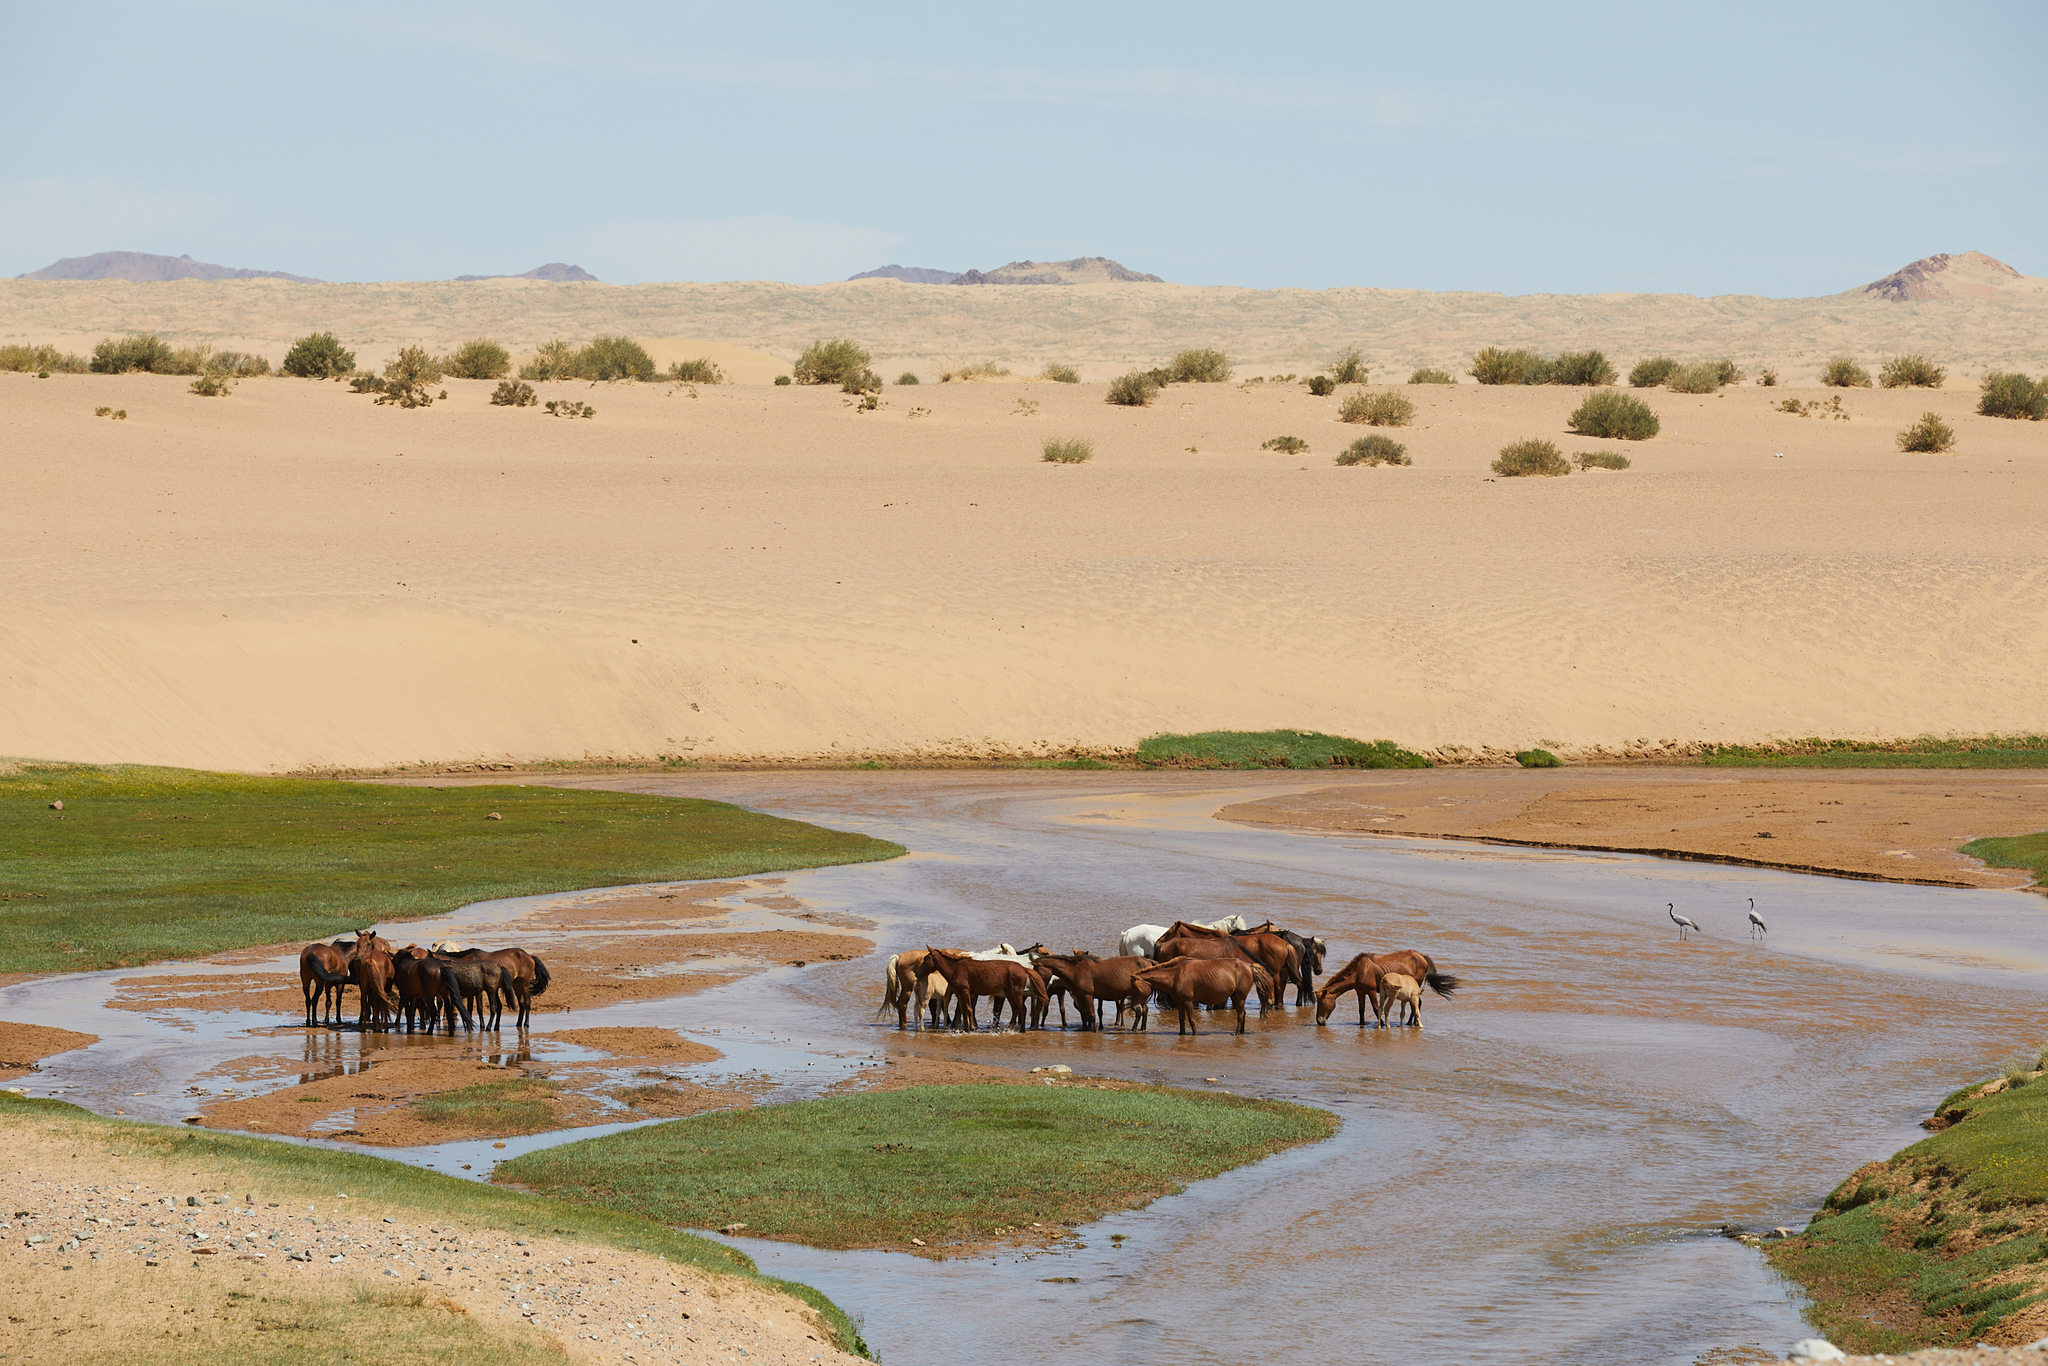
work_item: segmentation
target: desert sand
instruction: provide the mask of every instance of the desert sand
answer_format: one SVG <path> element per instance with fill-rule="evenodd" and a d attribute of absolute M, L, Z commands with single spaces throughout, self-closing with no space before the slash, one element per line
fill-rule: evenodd
<path fill-rule="evenodd" d="M 1180 285 L 957 286 L 872 279 L 813 286 L 761 282 L 619 286 L 515 280 L 356 284 L 299 284 L 273 280 L 163 282 L 0 280 L 0 343 L 52 343 L 83 353 L 105 335 L 154 330 L 178 342 L 261 352 L 276 363 L 296 337 L 331 328 L 371 364 L 416 341 L 441 348 L 483 334 L 523 353 L 554 337 L 580 342 L 598 334 L 711 339 L 790 360 L 817 337 L 853 336 L 874 350 L 877 370 L 892 379 L 906 368 L 931 381 L 940 371 L 992 358 L 1024 375 L 1058 360 L 1097 380 L 1162 362 L 1183 347 L 1214 346 L 1227 351 L 1245 374 L 1313 371 L 1345 347 L 1365 349 L 1378 378 L 1404 378 L 1417 365 L 1462 371 L 1474 351 L 1488 345 L 1602 350 L 1625 369 L 1634 359 L 1663 351 L 1682 358 L 1732 357 L 1752 370 L 1771 364 L 1792 384 L 1813 383 L 1829 356 L 1852 354 L 1868 366 L 1900 352 L 1927 352 L 1960 377 L 1998 368 L 2048 369 L 2048 295 L 2018 289 L 2015 297 L 1890 300 L 1856 293 L 1808 299 L 1632 294 L 1573 296 L 1370 289 L 1268 290 Z M 1971 289 L 1981 284 L 1966 266 L 1933 275 Z"/>
<path fill-rule="evenodd" d="M 1646 391 L 1664 430 L 1647 443 L 1591 442 L 1564 431 L 1579 390 L 1412 386 L 1411 468 L 1337 468 L 1332 457 L 1363 431 L 1297 385 L 1174 385 L 1149 409 L 1106 405 L 1102 386 L 1008 383 L 890 387 L 873 413 L 833 390 L 792 386 L 540 385 L 596 406 L 589 421 L 490 406 L 488 382 L 450 381 L 447 400 L 417 411 L 380 407 L 336 384 L 264 378 L 208 400 L 172 376 L 0 375 L 8 534 L 0 566 L 0 755 L 288 770 L 485 759 L 999 756 L 1127 746 L 1156 731 L 1298 726 L 1431 748 L 1540 745 L 1567 754 L 1673 754 L 1701 740 L 2048 731 L 2048 573 L 2039 532 L 2048 508 L 2048 427 L 1975 416 L 1972 390 L 1846 392 L 1847 422 L 1776 412 L 1793 390 L 1741 386 L 1710 397 Z M 1531 436 L 1629 454 L 1629 471 L 1495 481 L 1487 465 L 1506 441 Z M 1892 437 L 1928 409 L 1956 427 L 1956 454 L 1903 454 Z M 1053 435 L 1091 438 L 1096 458 L 1076 467 L 1041 463 L 1039 443 Z M 1280 434 L 1311 444 L 1299 457 L 1259 449 Z"/>

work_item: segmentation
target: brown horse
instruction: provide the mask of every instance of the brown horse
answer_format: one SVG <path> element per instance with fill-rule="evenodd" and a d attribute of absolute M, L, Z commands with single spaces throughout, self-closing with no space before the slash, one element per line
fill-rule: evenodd
<path fill-rule="evenodd" d="M 338 941 L 332 944 L 307 944 L 300 955 L 300 973 L 306 1011 L 305 1022 L 307 1027 L 315 1027 L 323 1005 L 330 1021 L 338 1026 L 343 992 L 351 980 L 349 972 L 353 946 Z"/>
<path fill-rule="evenodd" d="M 1379 994 L 1384 972 L 1378 960 L 1371 954 L 1360 953 L 1328 979 L 1316 994 L 1316 1024 L 1320 1026 L 1325 1024 L 1342 995 L 1354 991 L 1358 992 L 1359 1024 L 1363 1028 L 1367 1008 L 1370 1004 L 1379 1023 L 1385 1024 L 1379 1001 Z"/>
<path fill-rule="evenodd" d="M 1133 973 L 1133 993 L 1163 992 L 1179 1012 L 1180 1035 L 1200 1033 L 1194 1024 L 1196 1005 L 1229 1006 L 1236 1014 L 1236 1033 L 1246 1033 L 1246 999 L 1255 991 L 1267 996 L 1273 989 L 1272 979 L 1263 966 L 1254 961 L 1181 958 Z"/>
<path fill-rule="evenodd" d="M 931 967 L 947 983 L 950 995 L 957 999 L 960 1008 L 954 1022 L 963 1020 L 968 1031 L 976 1028 L 976 1004 L 980 996 L 993 996 L 1009 1004 L 1013 1021 L 1021 1028 L 1025 1028 L 1024 1002 L 1027 996 L 1041 1002 L 1045 999 L 1045 988 L 1037 977 L 1021 963 L 1011 958 L 979 959 L 965 953 L 926 947 Z"/>
<path fill-rule="evenodd" d="M 1439 996 L 1449 1000 L 1461 983 L 1456 976 L 1439 972 L 1429 955 L 1413 950 L 1400 950 L 1375 955 L 1384 972 L 1400 972 L 1426 985 Z"/>
<path fill-rule="evenodd" d="M 449 1032 L 454 1033 L 459 1013 L 466 1028 L 469 1024 L 468 1013 L 451 972 L 427 949 L 412 943 L 394 954 L 395 979 L 406 1029 L 410 1033 L 417 1020 L 431 1034 L 444 1013 Z"/>
<path fill-rule="evenodd" d="M 394 991 L 395 965 L 388 942 L 377 936 L 374 930 L 360 931 L 355 942 L 349 972 L 351 980 L 358 986 L 361 999 L 359 1030 L 385 1026 L 397 1018 L 398 1004 Z"/>
<path fill-rule="evenodd" d="M 545 991 L 548 979 L 545 967 L 535 956 L 518 947 L 491 951 L 476 948 L 462 949 L 445 941 L 434 946 L 438 956 L 457 963 L 487 959 L 497 964 L 502 973 L 503 985 L 517 1005 L 516 1028 L 528 1028 L 531 998 Z"/>
<path fill-rule="evenodd" d="M 1104 959 L 1077 950 L 1067 955 L 1040 954 L 1033 963 L 1058 986 L 1072 992 L 1080 1013 L 1082 1030 L 1101 1029 L 1100 1006 L 1106 1002 L 1115 1002 L 1117 1009 L 1116 1023 L 1121 1024 L 1133 977 L 1137 972 L 1154 965 L 1153 960 L 1142 956 L 1121 956 Z"/>
<path fill-rule="evenodd" d="M 1158 941 L 1154 955 L 1162 962 L 1178 957 L 1260 963 L 1275 984 L 1298 979 L 1300 959 L 1292 946 L 1276 934 L 1257 932 L 1228 932 L 1178 921 Z M 1262 1013 L 1275 1004 L 1275 991 L 1262 989 L 1260 997 Z"/>

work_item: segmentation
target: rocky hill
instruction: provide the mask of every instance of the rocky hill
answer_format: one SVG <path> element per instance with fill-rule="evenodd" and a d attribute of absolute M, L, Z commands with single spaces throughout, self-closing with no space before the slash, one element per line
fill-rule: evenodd
<path fill-rule="evenodd" d="M 601 282 L 596 276 L 576 265 L 555 262 L 548 263 L 517 275 L 465 275 L 454 277 L 457 282 L 472 282 L 499 279 L 525 279 L 558 282 Z"/>
<path fill-rule="evenodd" d="M 1160 276 L 1135 272 L 1108 258 L 1084 257 L 1061 262 L 1016 261 L 988 273 L 969 269 L 950 282 L 959 285 L 1070 285 L 1108 283 L 1166 283 Z"/>
<path fill-rule="evenodd" d="M 35 280 L 119 280 L 135 282 L 157 282 L 188 279 L 210 280 L 279 279 L 300 283 L 323 283 L 317 279 L 276 271 L 231 268 L 195 261 L 189 254 L 176 257 L 136 252 L 109 251 L 76 258 L 65 258 L 37 271 L 26 273 L 16 278 Z"/>
<path fill-rule="evenodd" d="M 1881 279 L 1846 293 L 1896 302 L 1962 298 L 1979 299 L 2048 299 L 2048 279 L 2026 276 L 2010 266 L 1983 253 L 1972 250 L 1957 257 L 1944 253 L 1920 259 Z"/>
<path fill-rule="evenodd" d="M 932 268 L 908 267 L 891 264 L 848 277 L 849 281 L 876 278 L 894 279 L 910 283 L 933 284 L 951 284 L 959 278 L 959 273 Z"/>

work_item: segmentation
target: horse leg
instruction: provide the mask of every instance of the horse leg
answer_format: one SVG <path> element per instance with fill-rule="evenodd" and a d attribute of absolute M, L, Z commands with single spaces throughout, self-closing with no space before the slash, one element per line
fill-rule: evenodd
<path fill-rule="evenodd" d="M 1241 1035 L 1247 1032 L 1247 1014 L 1246 1009 L 1249 993 L 1236 997 L 1234 1002 L 1237 1028 L 1235 1032 Z"/>

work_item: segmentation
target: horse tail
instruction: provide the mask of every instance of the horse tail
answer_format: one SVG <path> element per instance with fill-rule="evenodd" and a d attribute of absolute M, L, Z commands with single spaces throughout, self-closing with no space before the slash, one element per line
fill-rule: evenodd
<path fill-rule="evenodd" d="M 327 985 L 339 985 L 352 984 L 354 979 L 345 972 L 338 972 L 325 966 L 317 957 L 302 959 L 302 965 L 320 982 Z"/>
<path fill-rule="evenodd" d="M 1460 979 L 1453 975 L 1432 971 L 1425 973 L 1425 982 L 1439 996 L 1448 999 L 1461 984 Z"/>
<path fill-rule="evenodd" d="M 1274 988 L 1274 979 L 1262 964 L 1254 962 L 1250 965 L 1255 987 L 1260 993 L 1262 1004 L 1272 1000 Z"/>
<path fill-rule="evenodd" d="M 898 1003 L 902 993 L 897 976 L 898 959 L 900 955 L 893 954 L 888 958 L 885 968 L 885 995 L 875 1014 L 880 1015 Z"/>
<path fill-rule="evenodd" d="M 529 990 L 529 996 L 538 996 L 545 993 L 550 983 L 550 975 L 543 961 L 537 956 L 532 956 L 533 968 L 533 982 Z"/>

